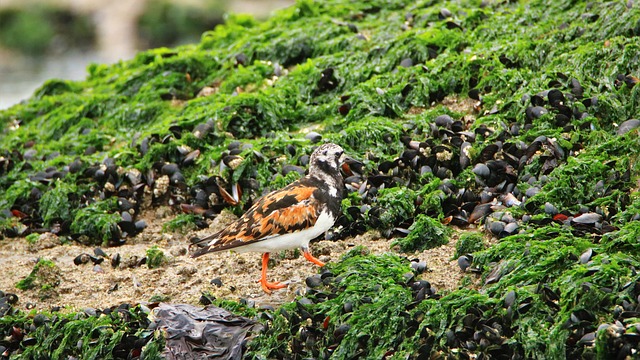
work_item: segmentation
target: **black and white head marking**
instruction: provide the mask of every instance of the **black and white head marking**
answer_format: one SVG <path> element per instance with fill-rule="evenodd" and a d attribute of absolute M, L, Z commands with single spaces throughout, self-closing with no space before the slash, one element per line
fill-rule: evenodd
<path fill-rule="evenodd" d="M 310 163 L 309 175 L 317 178 L 328 185 L 332 196 L 342 187 L 342 178 L 340 172 L 340 166 L 341 160 L 344 150 L 339 146 L 332 143 L 328 143 L 322 145 L 315 150 L 311 156 Z"/>

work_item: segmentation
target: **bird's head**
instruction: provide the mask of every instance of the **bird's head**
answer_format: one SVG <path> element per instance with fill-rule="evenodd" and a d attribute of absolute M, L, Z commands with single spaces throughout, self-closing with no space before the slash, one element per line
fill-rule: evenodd
<path fill-rule="evenodd" d="M 338 145 L 331 143 L 327 143 L 318 147 L 313 153 L 310 158 L 310 173 L 314 173 L 319 170 L 320 171 L 331 174 L 339 174 L 340 165 L 344 158 L 344 150 Z"/>

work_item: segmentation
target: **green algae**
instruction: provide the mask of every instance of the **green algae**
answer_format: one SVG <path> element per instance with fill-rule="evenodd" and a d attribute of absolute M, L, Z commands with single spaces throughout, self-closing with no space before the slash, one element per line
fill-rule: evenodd
<path fill-rule="evenodd" d="M 0 329 L 5 333 L 13 326 L 20 330 L 27 331 L 30 327 L 29 333 L 34 344 L 30 346 L 25 346 L 19 355 L 12 355 L 12 358 L 27 359 L 43 358 L 54 359 L 66 359 L 70 357 L 81 357 L 89 359 L 124 358 L 137 353 L 149 359 L 161 359 L 160 353 L 164 343 L 164 338 L 146 329 L 149 323 L 145 310 L 140 306 L 130 308 L 122 307 L 109 308 L 92 315 L 88 312 L 82 312 L 67 314 L 44 311 L 35 316 L 31 313 L 21 313 L 0 318 Z M 133 338 L 138 338 L 146 340 L 136 347 L 128 343 Z M 37 322 L 36 317 L 41 317 Z M 14 344 L 6 343 L 11 346 Z"/>
<path fill-rule="evenodd" d="M 72 217 L 72 204 L 69 199 L 69 196 L 77 191 L 74 185 L 61 182 L 55 182 L 58 184 L 53 189 L 44 193 L 39 202 L 41 215 L 44 221 L 45 226 L 50 226 L 54 220 L 61 221 L 70 221 Z"/>
<path fill-rule="evenodd" d="M 297 302 L 286 304 L 274 315 L 271 326 L 249 343 L 246 358 L 288 358 L 293 356 L 292 350 L 303 356 L 320 357 L 330 355 L 339 358 L 349 357 L 356 353 L 362 356 L 381 357 L 385 355 L 389 348 L 401 340 L 405 321 L 401 313 L 405 306 L 411 299 L 411 291 L 404 285 L 407 280 L 404 275 L 411 272 L 408 262 L 393 254 L 377 255 L 362 255 L 365 249 L 355 248 L 345 255 L 341 262 L 326 265 L 335 280 L 331 286 L 341 288 L 336 297 L 325 299 L 320 291 L 317 295 L 307 294 L 308 298 L 318 303 L 304 304 Z M 342 306 L 347 303 L 351 305 L 349 309 Z M 384 333 L 379 331 L 385 327 Z"/>
<path fill-rule="evenodd" d="M 156 268 L 161 266 L 167 262 L 167 259 L 162 250 L 158 246 L 154 245 L 146 250 L 146 264 L 149 269 Z"/>
<path fill-rule="evenodd" d="M 385 209 L 386 210 L 379 215 L 380 228 L 387 229 L 399 224 L 404 221 L 413 217 L 415 212 L 415 201 L 417 198 L 417 194 L 413 191 L 407 188 L 395 187 L 397 188 L 382 189 L 379 193 L 377 200 L 380 208 Z"/>
<path fill-rule="evenodd" d="M 452 229 L 447 227 L 437 220 L 422 214 L 419 214 L 415 219 L 413 223 L 408 230 L 409 232 L 406 237 L 401 238 L 394 240 L 391 244 L 391 246 L 398 246 L 402 252 L 406 252 L 421 251 L 447 244 L 449 240 L 449 236 Z"/>
<path fill-rule="evenodd" d="M 484 239 L 481 233 L 466 232 L 459 234 L 459 238 L 455 246 L 455 252 L 453 256 L 454 259 L 460 256 L 477 252 L 485 248 Z"/>
<path fill-rule="evenodd" d="M 619 123 L 638 116 L 640 88 L 618 81 L 620 74 L 638 76 L 638 6 L 626 8 L 624 2 L 586 3 L 581 1 L 446 4 L 452 16 L 440 17 L 443 4 L 428 2 L 300 2 L 260 24 L 248 16 L 227 16 L 226 24 L 202 35 L 200 44 L 139 53 L 133 61 L 90 66 L 88 79 L 80 82 L 51 81 L 43 85 L 34 98 L 0 113 L 1 155 L 12 165 L 0 165 L 0 209 L 20 209 L 52 220 L 64 213 L 52 203 L 42 209 L 43 199 L 33 205 L 32 188 L 51 193 L 43 204 L 63 197 L 61 182 L 81 181 L 80 195 L 93 196 L 88 189 L 103 186 L 89 177 L 61 178 L 54 187 L 28 177 L 49 167 L 61 168 L 92 146 L 99 152 L 85 160 L 95 166 L 106 156 L 115 157 L 117 165 L 147 173 L 157 162 L 179 163 L 178 145 L 202 150 L 194 164 L 181 166 L 189 187 L 201 185 L 202 177 L 221 176 L 224 187 L 250 179 L 259 183 L 247 186 L 235 213 L 265 190 L 279 188 L 299 175 L 280 175 L 284 164 L 294 164 L 311 150 L 299 129 L 316 126 L 324 140 L 338 142 L 350 156 L 363 162 L 366 174 L 388 176 L 366 216 L 368 229 L 410 229 L 417 234 L 420 223 L 414 219 L 442 219 L 450 183 L 477 191 L 474 174 L 451 163 L 449 183 L 429 174 L 412 177 L 400 170 L 379 171 L 380 162 L 393 161 L 406 149 L 405 138 L 447 145 L 430 130 L 435 116 L 448 113 L 457 120 L 467 113 L 447 110 L 439 103 L 448 97 L 463 98 L 475 90 L 482 100 L 468 119 L 471 132 L 478 131 L 469 152 L 471 164 L 482 162 L 482 149 L 499 140 L 503 149 L 516 146 L 522 152 L 540 136 L 550 139 L 558 146 L 543 146 L 525 159 L 518 171 L 517 189 L 522 192 L 536 186 L 541 191 L 525 201 L 525 207 L 511 209 L 511 213 L 533 215 L 519 233 L 483 250 L 459 241 L 458 254 L 474 252 L 473 267 L 482 273 L 480 290 L 469 288 L 469 282 L 439 298 L 415 300 L 401 275 L 411 271 L 406 261 L 354 252 L 328 268 L 337 280 L 326 288 L 310 291 L 306 301 L 285 304 L 275 314 L 263 315 L 270 328 L 249 343 L 248 357 L 439 357 L 575 358 L 585 356 L 612 357 L 618 349 L 599 333 L 594 347 L 578 341 L 601 324 L 626 319 L 619 317 L 620 308 L 637 306 L 638 182 L 639 173 L 637 129 L 624 135 L 615 134 Z M 102 243 L 113 237 L 115 204 L 102 201 L 80 208 L 73 217 L 71 231 Z M 550 216 L 543 212 L 547 202 L 571 216 L 585 209 L 605 215 L 614 227 L 604 234 L 572 227 L 570 223 L 546 222 Z M 584 113 L 564 125 L 558 119 L 558 108 L 538 118 L 527 117 L 531 97 L 553 88 L 567 94 L 564 103 L 570 111 Z M 235 170 L 218 166 L 228 145 L 236 139 L 253 146 L 239 153 L 243 160 Z M 19 153 L 34 139 L 38 156 L 26 166 Z M 343 202 L 346 218 L 349 206 L 359 208 L 366 198 L 352 191 Z M 11 230 L 22 224 L 2 213 L 2 228 Z M 485 336 L 489 345 L 474 348 L 465 341 Z M 195 135 L 196 127 L 211 121 L 212 127 L 206 134 Z M 147 151 L 143 153 L 141 143 L 149 138 Z M 57 151 L 62 154 L 52 160 L 46 157 Z M 197 96 L 206 86 L 209 96 Z M 350 313 L 344 304 L 356 305 Z"/>
<path fill-rule="evenodd" d="M 40 258 L 33 268 L 29 275 L 16 283 L 15 288 L 22 290 L 37 290 L 39 298 L 44 299 L 52 297 L 57 295 L 57 288 L 61 281 L 61 275 L 60 270 L 54 262 L 46 259 Z"/>
<path fill-rule="evenodd" d="M 80 240 L 89 244 L 106 244 L 110 241 L 114 240 L 119 231 L 117 224 L 120 219 L 119 214 L 113 212 L 116 208 L 116 198 L 111 198 L 106 200 L 93 203 L 76 211 L 71 226 L 71 231 L 76 234 L 80 235 Z"/>
<path fill-rule="evenodd" d="M 173 232 L 186 233 L 194 230 L 198 227 L 195 224 L 196 220 L 201 219 L 201 216 L 196 215 L 192 214 L 178 214 L 176 217 L 164 223 L 163 222 L 162 231 L 165 232 Z"/>

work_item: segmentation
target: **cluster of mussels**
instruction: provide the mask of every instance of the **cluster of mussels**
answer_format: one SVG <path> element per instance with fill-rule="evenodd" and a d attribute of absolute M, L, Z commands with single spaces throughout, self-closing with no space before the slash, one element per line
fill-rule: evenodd
<path fill-rule="evenodd" d="M 0 217 L 18 219 L 14 226 L 6 228 L 4 235 L 11 237 L 28 235 L 34 233 L 51 232 L 55 234 L 70 234 L 73 238 L 83 240 L 83 234 L 93 238 L 101 238 L 99 231 L 74 232 L 71 224 L 74 218 L 52 218 L 47 226 L 41 212 L 41 200 L 45 189 L 50 190 L 55 187 L 55 180 L 73 177 L 79 191 L 69 191 L 60 201 L 71 204 L 72 208 L 82 209 L 105 199 L 117 198 L 117 209 L 120 213 L 120 219 L 110 224 L 109 232 L 109 245 L 118 245 L 124 243 L 128 237 L 138 234 L 147 227 L 146 222 L 139 218 L 141 211 L 155 206 L 168 205 L 179 211 L 203 216 L 195 220 L 198 227 L 206 227 L 207 223 L 202 219 L 215 217 L 224 207 L 239 205 L 243 191 L 260 190 L 256 171 L 246 171 L 241 178 L 230 181 L 220 176 L 200 176 L 192 186 L 188 186 L 183 171 L 194 164 L 202 152 L 185 145 L 173 145 L 172 141 L 181 138 L 182 131 L 189 130 L 173 126 L 169 135 L 163 137 L 155 135 L 140 140 L 135 138 L 132 145 L 143 158 L 152 158 L 151 166 L 146 172 L 133 168 L 125 168 L 117 164 L 114 158 L 106 157 L 99 163 L 89 164 L 79 158 L 60 168 L 53 167 L 30 175 L 29 180 L 35 184 L 27 198 L 19 197 L 10 209 L 1 209 Z M 220 166 L 220 174 L 228 168 L 230 173 L 237 169 L 241 174 L 246 162 L 240 154 L 250 152 L 249 163 L 267 162 L 274 172 L 285 175 L 292 171 L 303 174 L 310 158 L 304 154 L 297 157 L 299 164 L 282 165 L 278 153 L 269 158 L 262 153 L 270 149 L 266 145 L 261 151 L 251 150 L 252 145 L 233 141 L 222 155 L 218 162 L 212 158 L 210 167 Z M 3 164 L 0 174 L 11 170 L 17 164 L 21 164 L 25 172 L 29 170 L 29 159 L 37 155 L 29 149 L 22 153 L 17 151 L 0 158 Z M 191 131 L 196 138 L 201 139 L 212 134 L 213 122 L 209 121 L 194 127 Z M 306 137 L 314 142 L 320 141 L 320 134 L 312 133 Z M 290 145 L 285 150 L 292 156 L 297 154 L 296 146 Z M 154 146 L 171 148 L 166 151 L 153 151 Z M 95 154 L 96 149 L 89 149 L 85 155 Z M 56 153 L 47 158 L 60 156 Z"/>
<path fill-rule="evenodd" d="M 57 314 L 59 307 L 52 308 L 51 314 L 37 314 L 32 317 L 24 318 L 24 322 L 16 322 L 0 324 L 0 358 L 7 359 L 13 354 L 19 353 L 28 347 L 46 346 L 45 352 L 62 347 L 66 350 L 61 355 L 75 359 L 74 355 L 82 354 L 89 345 L 93 348 L 100 347 L 111 349 L 108 353 L 98 353 L 97 357 L 107 357 L 117 359 L 128 359 L 139 358 L 145 345 L 154 338 L 155 323 L 148 318 L 149 309 L 143 306 L 133 306 L 125 303 L 120 305 L 102 309 L 87 308 L 83 311 L 76 313 L 73 317 Z M 0 292 L 0 317 L 18 315 L 19 311 L 12 306 L 18 302 L 18 297 L 14 294 Z M 122 336 L 111 336 L 115 333 L 122 333 Z M 88 333 L 78 329 L 90 329 Z M 105 317 L 109 317 L 110 321 L 104 321 Z"/>
<path fill-rule="evenodd" d="M 405 150 L 392 161 L 380 161 L 376 158 L 368 158 L 378 167 L 364 175 L 362 164 L 350 164 L 345 183 L 347 192 L 357 192 L 362 198 L 362 204 L 345 209 L 354 221 L 344 218 L 339 220 L 339 230 L 352 234 L 357 233 L 368 227 L 376 228 L 381 214 L 388 210 L 375 203 L 379 189 L 399 186 L 420 189 L 422 176 L 429 174 L 441 180 L 439 188 L 445 195 L 441 198 L 442 212 L 447 223 L 463 227 L 483 221 L 486 230 L 497 237 L 503 237 L 517 233 L 525 224 L 544 225 L 554 222 L 569 226 L 576 235 L 593 234 L 597 236 L 617 229 L 610 224 L 610 219 L 621 209 L 625 208 L 630 200 L 628 195 L 609 208 L 582 206 L 577 210 L 559 209 L 553 204 L 539 201 L 536 195 L 542 192 L 544 186 L 556 180 L 549 175 L 559 165 L 582 151 L 581 141 L 571 142 L 541 135 L 532 138 L 525 135 L 537 121 L 547 121 L 549 126 L 565 133 L 588 129 L 594 125 L 585 119 L 593 118 L 597 111 L 598 97 L 583 98 L 583 91 L 577 79 L 561 79 L 568 83 L 571 92 L 563 92 L 557 89 L 563 86 L 560 81 L 551 81 L 550 86 L 558 87 L 533 95 L 524 95 L 519 106 L 525 107 L 524 121 L 502 122 L 491 128 L 483 124 L 473 127 L 465 119 L 457 120 L 448 115 L 439 115 L 426 129 L 408 123 L 408 130 L 402 138 Z M 609 179 L 597 182 L 595 192 L 601 196 L 606 196 L 630 183 L 630 170 L 620 171 L 611 166 Z M 640 120 L 630 119 L 613 128 L 619 136 L 640 127 Z M 395 228 L 382 230 L 386 236 L 401 236 L 405 233 L 410 222 L 397 223 Z M 394 137 L 390 134 L 382 139 L 392 144 Z M 422 200 L 419 195 L 415 203 L 417 208 Z M 633 219 L 640 219 L 640 214 Z"/>
<path fill-rule="evenodd" d="M 343 342 L 347 341 L 351 344 L 342 346 L 352 347 L 355 335 L 356 348 L 350 350 L 352 357 L 370 357 L 377 341 L 375 331 L 386 331 L 382 329 L 371 328 L 370 324 L 356 324 L 371 316 L 370 312 L 378 303 L 385 288 L 381 285 L 376 285 L 373 292 L 359 290 L 350 295 L 349 299 L 336 306 L 339 296 L 346 291 L 344 278 L 353 275 L 356 270 L 340 274 L 335 274 L 324 268 L 321 274 L 311 276 L 306 279 L 307 290 L 304 297 L 300 297 L 289 307 L 276 310 L 269 308 L 259 314 L 266 326 L 262 333 L 267 335 L 276 332 L 282 346 L 274 347 L 268 357 L 277 358 L 330 358 Z M 403 319 L 402 324 L 406 325 L 396 336 L 399 342 L 412 336 L 417 332 L 424 314 L 411 312 L 418 304 L 426 299 L 439 299 L 436 289 L 426 280 L 419 280 L 415 277 L 426 270 L 426 264 L 414 258 L 411 262 L 412 271 L 403 275 L 400 286 L 410 291 L 411 299 L 406 305 L 406 309 L 399 314 Z M 284 330 L 275 318 L 285 318 L 288 329 Z M 390 349 L 385 356 L 393 356 L 394 350 Z M 375 320 L 385 322 L 384 318 Z M 249 352 L 262 349 L 250 349 Z M 326 311 L 331 308 L 331 315 Z M 398 299 L 388 301 L 405 301 Z"/>
<path fill-rule="evenodd" d="M 613 321 L 611 323 L 603 322 L 599 319 L 588 309 L 581 309 L 573 311 L 568 319 L 563 326 L 571 332 L 567 341 L 567 358 L 608 358 L 625 359 L 637 357 L 640 344 L 640 282 L 632 281 L 624 284 L 620 303 L 612 306 Z M 605 346 L 595 348 L 596 339 Z M 584 283 L 584 287 L 592 287 L 591 283 Z"/>

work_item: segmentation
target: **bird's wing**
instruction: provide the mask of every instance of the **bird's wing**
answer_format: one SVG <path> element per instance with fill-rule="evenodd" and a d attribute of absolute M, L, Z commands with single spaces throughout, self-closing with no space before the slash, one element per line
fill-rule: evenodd
<path fill-rule="evenodd" d="M 194 253 L 191 257 L 197 257 L 210 252 L 233 248 L 245 245 L 275 236 L 302 230 L 313 226 L 320 214 L 320 207 L 317 199 L 313 194 L 318 188 L 307 182 L 306 178 L 291 184 L 277 191 L 268 194 L 260 199 L 239 219 L 220 232 L 207 237 L 202 240 L 211 240 L 208 244 Z"/>

